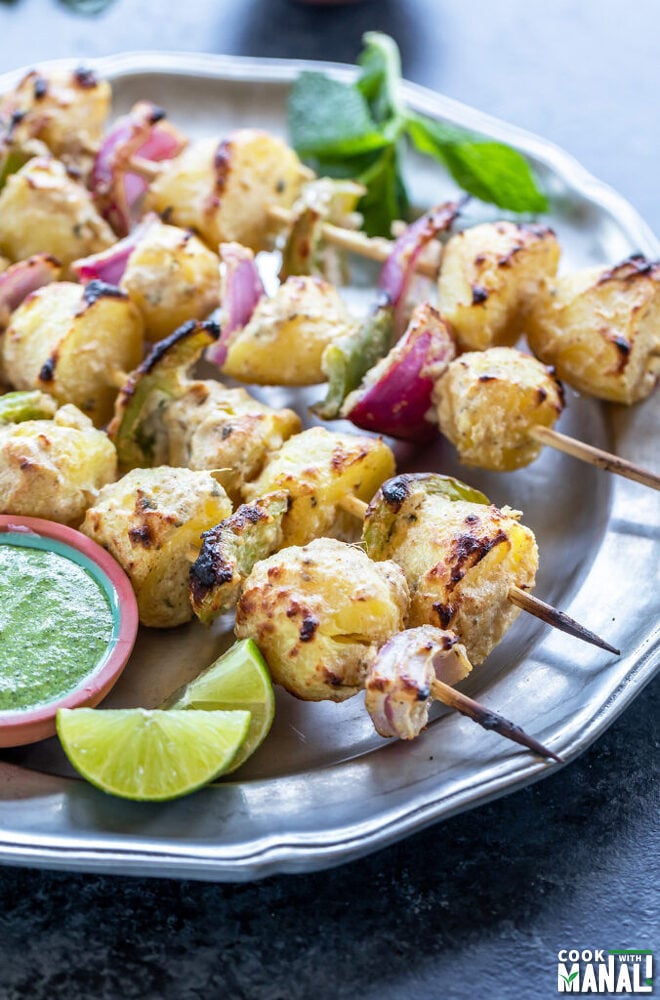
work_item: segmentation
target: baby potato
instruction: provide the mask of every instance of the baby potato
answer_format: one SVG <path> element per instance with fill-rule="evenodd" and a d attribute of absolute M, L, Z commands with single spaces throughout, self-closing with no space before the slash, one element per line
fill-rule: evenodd
<path fill-rule="evenodd" d="M 319 538 L 302 547 L 286 548 L 256 564 L 245 583 L 237 610 L 235 632 L 239 638 L 253 638 L 265 656 L 274 680 L 300 699 L 343 701 L 359 691 L 379 649 L 391 635 L 403 628 L 408 602 L 408 590 L 403 571 L 393 562 L 373 563 L 360 548 L 329 538 Z"/>
<path fill-rule="evenodd" d="M 439 311 L 452 326 L 459 346 L 465 350 L 482 350 L 489 347 L 513 345 L 523 332 L 525 318 L 545 280 L 556 274 L 561 251 L 554 232 L 544 226 L 503 222 L 481 224 L 451 236 L 443 252 L 439 281 Z"/>
<path fill-rule="evenodd" d="M 450 363 L 435 385 L 433 398 L 436 405 L 440 431 L 456 446 L 461 463 L 495 471 L 510 471 L 529 464 L 539 456 L 542 445 L 531 437 L 530 432 L 537 425 L 551 427 L 561 413 L 564 400 L 562 387 L 553 374 L 534 358 L 512 348 L 500 347 L 464 354 Z"/>
<path fill-rule="evenodd" d="M 154 221 L 147 229 L 130 256 L 120 284 L 141 311 L 145 325 L 145 336 L 150 340 L 161 340 L 189 319 L 204 319 L 219 305 L 220 283 L 218 257 L 190 232 Z"/>
<path fill-rule="evenodd" d="M 320 427 L 314 427 L 292 437 L 272 455 L 257 479 L 245 485 L 242 492 L 245 499 L 249 501 L 269 493 L 282 490 L 288 491 L 292 499 L 283 527 L 283 545 L 303 545 L 318 536 L 342 532 L 350 515 L 344 515 L 339 506 L 341 499 L 351 495 L 368 502 L 382 482 L 393 475 L 395 467 L 394 457 L 390 449 L 380 438 L 332 432 Z"/>
<path fill-rule="evenodd" d="M 24 420 L 18 423 L 0 424 L 0 513 L 47 518 L 76 527 L 80 524 L 88 507 L 95 502 L 101 488 L 116 478 L 117 461 L 115 448 L 105 433 L 94 428 L 89 418 L 72 405 L 64 405 L 49 419 Z"/>
<path fill-rule="evenodd" d="M 541 360 L 556 367 L 559 376 L 580 391 L 609 401 L 631 405 L 651 394 L 660 375 L 660 264 L 648 262 L 644 257 L 636 255 L 609 270 L 589 269 L 558 278 L 552 283 L 547 295 L 537 300 L 526 322 L 527 339 L 532 350 Z"/>
<path fill-rule="evenodd" d="M 242 389 L 228 389 L 219 382 L 207 381 L 192 381 L 181 397 L 173 400 L 162 411 L 162 419 L 168 442 L 168 464 L 195 469 L 231 469 L 225 486 L 233 499 L 238 500 L 240 487 L 260 473 L 269 453 L 278 451 L 285 441 L 300 430 L 301 422 L 297 414 L 289 409 L 274 409 L 255 399 Z"/>
<path fill-rule="evenodd" d="M 451 499 L 428 490 L 423 481 L 417 484 L 413 477 L 399 476 L 372 501 L 367 519 L 388 514 L 387 506 L 397 515 L 389 520 L 389 530 L 368 533 L 367 553 L 375 560 L 393 560 L 404 570 L 411 594 L 409 628 L 428 624 L 455 631 L 465 646 L 470 660 L 475 665 L 483 661 L 502 638 L 520 611 L 508 599 L 509 588 L 514 585 L 526 590 L 533 589 L 538 562 L 538 551 L 533 532 L 519 522 L 520 512 L 483 503 Z"/>
<path fill-rule="evenodd" d="M 117 390 L 117 373 L 133 369 L 142 357 L 142 321 L 138 308 L 117 288 L 94 281 L 83 287 L 69 282 L 52 283 L 37 290 L 15 311 L 1 344 L 3 368 L 9 381 L 18 389 L 38 388 L 51 394 L 60 402 L 72 402 L 89 415 L 97 427 L 105 424 L 111 417 Z"/>
<path fill-rule="evenodd" d="M 223 373 L 242 381 L 259 384 L 300 386 L 318 383 L 326 380 L 321 363 L 324 349 L 336 338 L 350 332 L 356 325 L 334 287 L 320 278 L 296 276 L 287 279 L 272 297 L 264 297 L 258 302 L 248 323 L 231 336 L 226 359 L 223 365 Z"/>
<path fill-rule="evenodd" d="M 136 469 L 101 491 L 97 501 L 87 512 L 81 530 L 108 550 L 122 566 L 131 580 L 137 598 L 140 620 L 144 625 L 164 628 L 179 625 L 193 618 L 188 595 L 189 567 L 199 553 L 202 534 L 231 514 L 231 504 L 223 489 L 209 473 L 164 467 L 151 469 Z"/>
<path fill-rule="evenodd" d="M 27 74 L 13 91 L 6 95 L 0 104 L 0 114 L 10 119 L 18 113 L 22 116 L 14 131 L 15 139 L 36 138 L 44 142 L 51 152 L 68 165 L 87 172 L 91 167 L 94 152 L 102 139 L 104 127 L 110 111 L 111 91 L 109 83 L 98 80 L 92 71 L 79 67 L 72 72 L 52 72 L 46 75 L 36 70 Z"/>
<path fill-rule="evenodd" d="M 222 242 L 238 242 L 256 252 L 268 248 L 270 243 L 268 208 L 276 205 L 289 208 L 295 200 L 306 172 L 295 153 L 281 140 L 265 132 L 251 129 L 242 129 L 233 132 L 220 143 L 215 139 L 205 139 L 192 144 L 177 158 L 171 161 L 151 186 L 144 207 L 156 211 L 174 225 L 194 229 L 214 249 Z"/>
<path fill-rule="evenodd" d="M 29 160 L 20 170 L 8 177 L 0 195 L 0 252 L 17 261 L 41 253 L 51 254 L 66 268 L 75 260 L 103 250 L 115 243 L 115 235 L 96 210 L 88 191 L 69 177 L 63 164 L 53 158 L 40 157 Z"/>

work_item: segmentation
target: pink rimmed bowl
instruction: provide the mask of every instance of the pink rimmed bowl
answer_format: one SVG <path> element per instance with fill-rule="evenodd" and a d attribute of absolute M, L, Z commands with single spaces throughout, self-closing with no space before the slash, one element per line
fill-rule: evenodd
<path fill-rule="evenodd" d="M 78 531 L 50 520 L 14 515 L 0 515 L 0 542 L 56 552 L 87 572 L 106 595 L 112 615 L 112 633 L 102 656 L 87 674 L 68 693 L 53 700 L 33 707 L 0 712 L 0 748 L 28 744 L 54 735 L 56 731 L 55 719 L 58 708 L 72 708 L 97 705 L 116 683 L 129 658 L 136 640 L 138 625 L 138 613 L 136 599 L 128 578 L 117 562 L 99 545 Z"/>

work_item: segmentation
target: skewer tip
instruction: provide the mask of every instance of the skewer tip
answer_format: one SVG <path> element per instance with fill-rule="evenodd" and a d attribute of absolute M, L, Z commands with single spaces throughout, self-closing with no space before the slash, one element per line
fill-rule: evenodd
<path fill-rule="evenodd" d="M 540 757 L 552 759 L 558 763 L 565 763 L 564 759 L 528 734 L 519 726 L 439 680 L 434 680 L 431 686 L 431 690 L 434 697 L 472 720 L 488 731 L 495 731 L 500 735 L 529 749 Z"/>
<path fill-rule="evenodd" d="M 621 655 L 621 651 L 581 624 L 563 612 L 535 597 L 518 587 L 512 586 L 509 590 L 509 600 L 518 607 L 533 615 L 543 622 L 564 632 L 616 655 Z"/>

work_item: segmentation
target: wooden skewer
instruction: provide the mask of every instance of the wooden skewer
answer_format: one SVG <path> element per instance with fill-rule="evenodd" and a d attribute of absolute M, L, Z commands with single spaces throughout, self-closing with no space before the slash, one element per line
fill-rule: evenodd
<path fill-rule="evenodd" d="M 563 759 L 534 738 L 530 736 L 519 726 L 487 708 L 471 698 L 459 692 L 454 688 L 438 679 L 433 679 L 430 689 L 433 697 L 467 717 L 489 731 L 494 731 L 507 738 L 530 749 L 541 756 L 553 759 L 559 763 L 563 763 Z"/>
<path fill-rule="evenodd" d="M 529 433 L 536 440 L 555 449 L 600 468 L 638 482 L 653 489 L 660 490 L 660 476 L 635 464 L 595 447 L 563 434 L 551 428 L 536 425 Z"/>
<path fill-rule="evenodd" d="M 510 602 L 547 624 L 584 641 L 620 656 L 620 650 L 613 646 L 569 616 L 518 587 L 511 586 L 507 595 Z M 347 495 L 338 502 L 338 506 L 359 519 L 364 520 L 368 504 L 353 495 Z"/>
<path fill-rule="evenodd" d="M 620 655 L 620 650 L 611 645 L 563 612 L 560 611 L 516 586 L 511 586 L 508 593 L 508 599 L 512 603 L 550 625 L 558 629 L 617 655 Z"/>
<path fill-rule="evenodd" d="M 384 262 L 389 256 L 394 245 L 393 241 L 380 237 L 369 237 L 357 230 L 351 230 L 336 226 L 330 223 L 322 223 L 322 229 L 323 237 L 329 242 L 343 249 L 351 251 L 359 255 L 378 262 Z M 267 211 L 272 220 L 283 225 L 291 223 L 293 216 L 291 211 L 279 206 L 272 205 Z M 423 257 L 416 265 L 416 271 L 431 278 L 437 278 L 439 262 L 431 261 Z"/>

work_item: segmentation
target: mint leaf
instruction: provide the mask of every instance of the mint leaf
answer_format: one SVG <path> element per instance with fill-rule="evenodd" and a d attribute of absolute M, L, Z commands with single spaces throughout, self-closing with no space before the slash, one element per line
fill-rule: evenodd
<path fill-rule="evenodd" d="M 481 200 L 515 212 L 542 212 L 548 209 L 547 197 L 537 188 L 530 166 L 522 154 L 508 146 L 432 120 L 419 115 L 409 115 L 407 123 L 407 132 L 417 149 L 443 162 L 461 188 Z"/>
<path fill-rule="evenodd" d="M 407 192 L 401 171 L 399 151 L 396 146 L 390 145 L 374 160 L 372 164 L 359 175 L 358 180 L 367 187 L 367 192 L 359 202 L 358 209 L 363 216 L 363 228 L 369 236 L 391 236 L 391 224 L 393 220 L 407 217 L 409 205 Z"/>
<path fill-rule="evenodd" d="M 288 119 L 292 145 L 302 157 L 335 158 L 354 155 L 381 148 L 387 143 L 371 116 L 367 102 L 358 88 L 315 72 L 303 72 L 294 83 L 288 99 Z"/>
<path fill-rule="evenodd" d="M 365 47 L 358 59 L 358 63 L 363 68 L 356 85 L 369 103 L 370 110 L 376 122 L 381 123 L 402 115 L 402 110 L 398 97 L 397 90 L 401 77 L 401 64 L 399 50 L 393 39 L 383 33 L 375 32 L 368 32 L 362 37 Z"/>

